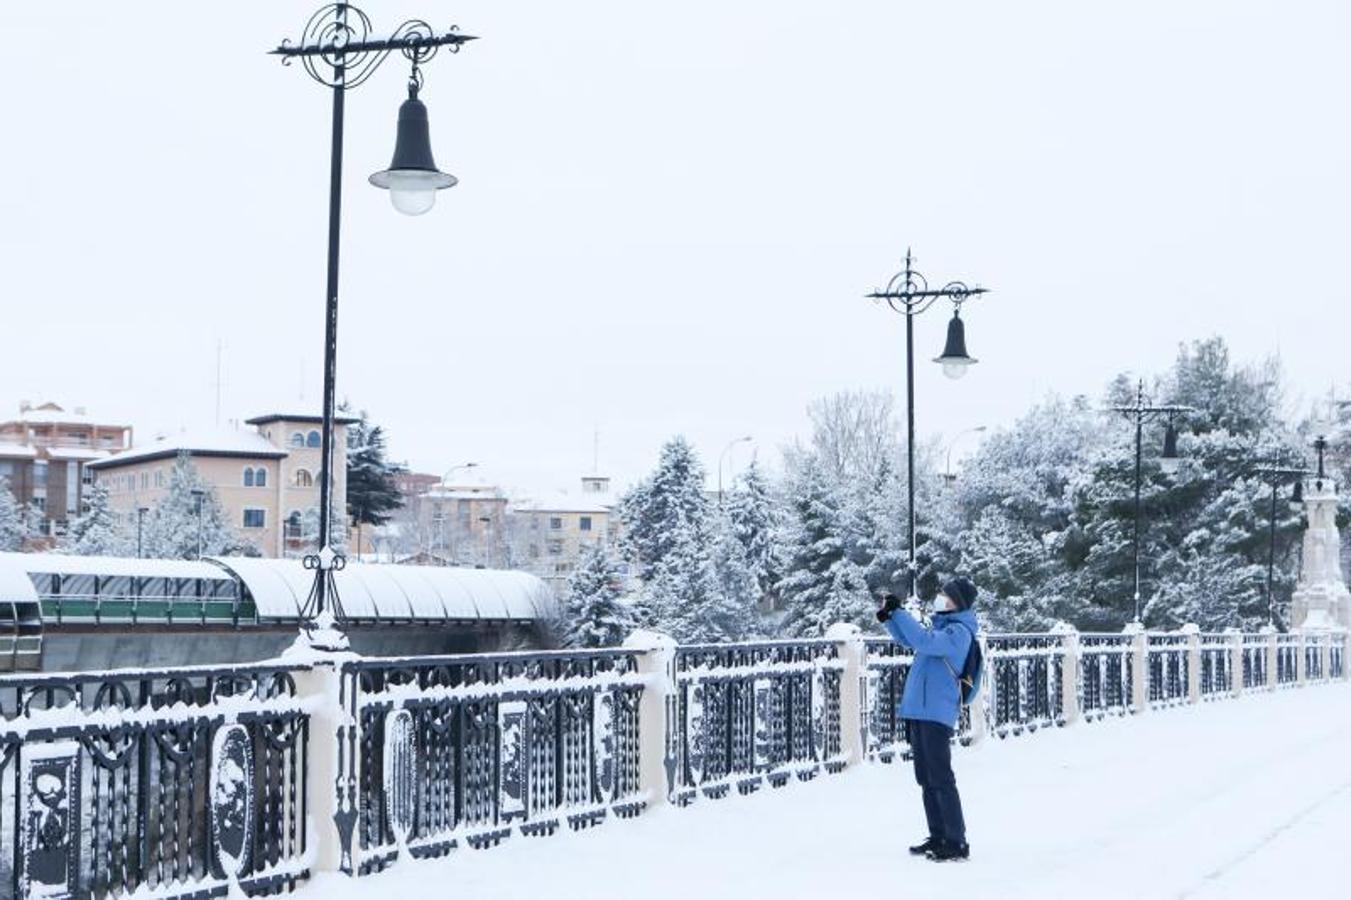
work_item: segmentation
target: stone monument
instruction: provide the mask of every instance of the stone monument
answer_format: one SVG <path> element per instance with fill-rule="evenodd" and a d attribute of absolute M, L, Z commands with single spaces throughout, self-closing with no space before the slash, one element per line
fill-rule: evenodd
<path fill-rule="evenodd" d="M 1318 466 L 1316 475 L 1306 483 L 1305 500 L 1307 527 L 1304 537 L 1301 569 L 1292 602 L 1291 627 L 1312 630 L 1321 630 L 1351 627 L 1351 599 L 1341 567 L 1341 542 L 1336 520 L 1338 497 L 1335 483 L 1325 472 L 1324 460 L 1327 442 L 1321 435 L 1313 445 L 1318 453 Z"/>

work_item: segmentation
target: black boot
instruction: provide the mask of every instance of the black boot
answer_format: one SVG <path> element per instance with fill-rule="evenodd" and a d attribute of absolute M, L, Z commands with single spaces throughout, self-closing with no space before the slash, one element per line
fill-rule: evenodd
<path fill-rule="evenodd" d="M 926 852 L 926 858 L 936 862 L 959 861 L 967 860 L 969 856 L 969 846 L 966 842 L 959 844 L 947 841 L 937 841 L 931 849 Z"/>
<path fill-rule="evenodd" d="M 913 855 L 925 855 L 935 848 L 940 842 L 932 837 L 925 839 L 922 843 L 915 845 L 909 847 L 909 853 Z"/>

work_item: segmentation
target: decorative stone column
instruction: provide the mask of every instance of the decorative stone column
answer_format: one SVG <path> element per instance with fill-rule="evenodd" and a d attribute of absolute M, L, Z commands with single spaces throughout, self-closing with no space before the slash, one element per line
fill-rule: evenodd
<path fill-rule="evenodd" d="M 866 647 L 862 633 L 858 626 L 845 623 L 836 623 L 829 626 L 824 637 L 839 644 L 840 658 L 844 665 L 840 675 L 840 729 L 841 753 L 846 757 L 846 765 L 851 766 L 863 761 L 866 751 L 866 727 L 864 715 L 864 680 L 866 676 Z"/>
<path fill-rule="evenodd" d="M 1351 627 L 1351 598 L 1341 566 L 1341 539 L 1336 523 L 1338 499 L 1335 483 L 1329 477 L 1316 477 L 1306 481 L 1305 506 L 1308 524 L 1303 540 L 1302 564 L 1292 602 L 1291 628 L 1322 631 L 1334 627 Z"/>
<path fill-rule="evenodd" d="M 645 678 L 639 708 L 639 779 L 649 808 L 667 804 L 674 785 L 675 755 L 668 741 L 674 739 L 677 695 L 676 690 L 675 658 L 676 642 L 668 635 L 649 631 L 635 631 L 624 641 L 623 648 L 641 651 L 637 663 L 638 673 Z"/>

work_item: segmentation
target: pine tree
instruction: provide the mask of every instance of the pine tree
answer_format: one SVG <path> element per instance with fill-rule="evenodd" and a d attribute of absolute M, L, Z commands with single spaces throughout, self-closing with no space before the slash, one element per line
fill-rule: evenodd
<path fill-rule="evenodd" d="M 727 516 L 732 534 L 740 544 L 750 576 L 754 579 L 756 601 L 775 606 L 775 586 L 781 577 L 782 567 L 780 540 L 781 518 L 778 507 L 771 493 L 769 482 L 753 459 L 741 477 L 739 486 L 728 499 Z"/>
<path fill-rule="evenodd" d="M 568 646 L 586 648 L 619 646 L 636 625 L 632 607 L 622 596 L 617 562 L 603 544 L 595 544 L 583 549 L 576 567 L 570 575 L 564 605 L 565 612 L 564 639 Z"/>
<path fill-rule="evenodd" d="M 166 494 L 146 518 L 143 539 L 145 555 L 149 557 L 184 559 L 198 559 L 199 536 L 202 556 L 225 555 L 258 555 L 257 549 L 239 537 L 230 526 L 213 488 L 198 473 L 189 453 L 180 453 L 171 472 Z M 197 513 L 198 501 L 194 491 L 201 492 L 201 515 Z"/>
<path fill-rule="evenodd" d="M 68 532 L 62 542 L 62 550 L 79 555 L 99 555 L 108 556 L 131 555 L 135 550 L 134 541 L 128 533 L 127 523 L 111 506 L 108 489 L 105 484 L 97 483 L 89 491 L 86 511 L 71 522 Z"/>
<path fill-rule="evenodd" d="M 798 469 L 789 485 L 790 522 L 787 527 L 785 574 L 777 586 L 787 609 L 781 630 L 789 636 L 819 637 L 834 622 L 868 625 L 875 605 L 868 592 L 866 571 L 847 555 L 843 503 L 821 463 L 812 455 L 798 461 Z"/>
<path fill-rule="evenodd" d="M 386 440 L 381 426 L 370 424 L 366 411 L 361 411 L 359 421 L 348 427 L 347 435 L 347 504 L 349 518 L 358 530 L 358 547 L 362 526 L 384 526 L 390 519 L 392 513 L 402 507 L 403 499 L 393 477 L 403 468 L 389 462 L 386 457 Z"/>
<path fill-rule="evenodd" d="M 20 551 L 27 535 L 23 513 L 15 497 L 11 491 L 8 478 L 0 475 L 0 551 Z"/>
<path fill-rule="evenodd" d="M 651 580 L 661 562 L 674 546 L 678 528 L 688 526 L 701 536 L 705 531 L 709 514 L 709 504 L 704 492 L 705 472 L 693 449 L 683 436 L 676 436 L 663 447 L 657 470 L 621 499 L 620 516 L 624 523 L 624 547 L 637 563 L 639 576 L 645 581 Z"/>

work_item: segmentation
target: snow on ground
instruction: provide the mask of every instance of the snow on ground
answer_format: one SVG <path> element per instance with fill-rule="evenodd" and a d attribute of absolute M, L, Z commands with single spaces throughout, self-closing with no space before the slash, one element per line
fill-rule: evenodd
<path fill-rule="evenodd" d="M 1043 732 L 960 751 L 953 759 L 967 812 L 972 861 L 938 865 L 906 854 L 906 845 L 925 836 L 919 795 L 908 764 L 860 765 L 844 773 L 753 795 L 660 810 L 579 833 L 545 838 L 514 837 L 499 849 L 461 852 L 443 860 L 408 863 L 367 879 L 321 878 L 300 893 L 303 899 L 346 900 L 380 895 L 401 900 L 452 895 L 480 900 L 604 900 L 716 898 L 877 898 L 919 897 L 1267 898 L 1298 892 L 1306 896 L 1349 896 L 1351 883 L 1342 855 L 1351 827 L 1351 685 L 1340 683 L 1254 696 Z"/>

